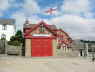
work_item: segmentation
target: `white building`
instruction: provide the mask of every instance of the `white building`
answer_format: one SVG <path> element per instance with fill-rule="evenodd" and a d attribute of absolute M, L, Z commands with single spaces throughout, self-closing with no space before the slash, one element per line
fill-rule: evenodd
<path fill-rule="evenodd" d="M 15 25 L 15 20 L 13 19 L 0 19 L 0 40 L 2 38 L 6 38 L 7 41 L 9 41 L 11 36 L 15 35 L 16 26 Z"/>

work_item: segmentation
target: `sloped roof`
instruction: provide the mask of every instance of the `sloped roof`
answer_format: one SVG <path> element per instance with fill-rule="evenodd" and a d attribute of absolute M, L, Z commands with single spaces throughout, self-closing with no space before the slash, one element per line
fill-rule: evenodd
<path fill-rule="evenodd" d="M 43 21 L 40 22 L 36 24 L 29 24 L 29 22 L 27 20 L 25 24 L 24 25 L 24 30 L 25 28 L 24 32 L 25 30 L 24 36 L 28 36 L 26 35 L 31 34 L 29 33 L 33 31 L 41 25 L 41 24 L 45 25 L 43 26 L 48 29 L 53 35 L 57 37 L 58 36 L 57 32 L 59 31 L 63 32 L 68 38 L 67 37 L 67 41 L 68 39 L 71 44 L 72 40 L 66 32 L 61 29 L 57 29 L 56 25 L 51 25 L 47 24 Z M 64 43 L 65 43 L 65 42 L 64 41 Z"/>
<path fill-rule="evenodd" d="M 56 35 L 55 31 L 54 33 L 53 30 L 57 29 L 55 25 L 49 25 L 47 24 L 43 21 L 42 21 L 37 24 L 24 24 L 24 29 L 25 29 L 29 28 L 30 30 L 26 33 L 29 33 L 36 29 L 38 26 L 39 28 L 39 25 L 43 24 L 47 29 L 55 35 Z"/>
<path fill-rule="evenodd" d="M 28 25 L 24 24 L 24 28 L 33 28 L 37 25 L 35 24 L 26 24 Z M 58 28 L 54 25 L 45 25 L 52 30 L 56 30 Z"/>
<path fill-rule="evenodd" d="M 0 25 L 5 24 L 9 25 L 13 25 L 15 22 L 15 20 L 13 19 L 0 19 Z"/>
<path fill-rule="evenodd" d="M 35 24 L 27 24 L 29 25 L 24 24 L 24 28 L 34 28 L 35 26 Z"/>
<path fill-rule="evenodd" d="M 58 28 L 54 25 L 48 25 L 46 26 L 52 30 L 56 30 Z"/>

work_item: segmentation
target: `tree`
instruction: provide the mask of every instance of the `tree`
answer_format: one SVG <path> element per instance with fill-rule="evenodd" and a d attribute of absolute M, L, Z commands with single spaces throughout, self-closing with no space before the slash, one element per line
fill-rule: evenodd
<path fill-rule="evenodd" d="M 15 35 L 15 39 L 20 42 L 22 43 L 24 39 L 23 36 L 22 31 L 20 30 L 18 30 Z"/>
<path fill-rule="evenodd" d="M 14 36 L 11 36 L 10 41 L 8 41 L 8 44 L 11 45 L 18 46 L 22 43 L 23 43 L 24 40 L 23 35 L 21 30 L 18 30 Z"/>
<path fill-rule="evenodd" d="M 11 36 L 10 41 L 14 41 L 15 40 L 15 36 Z"/>

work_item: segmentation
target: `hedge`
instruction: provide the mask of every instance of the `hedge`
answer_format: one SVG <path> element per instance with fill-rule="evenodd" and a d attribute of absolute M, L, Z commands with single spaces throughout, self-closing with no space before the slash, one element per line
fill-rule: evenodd
<path fill-rule="evenodd" d="M 18 41 L 8 41 L 8 45 L 19 46 L 20 46 L 21 43 Z"/>

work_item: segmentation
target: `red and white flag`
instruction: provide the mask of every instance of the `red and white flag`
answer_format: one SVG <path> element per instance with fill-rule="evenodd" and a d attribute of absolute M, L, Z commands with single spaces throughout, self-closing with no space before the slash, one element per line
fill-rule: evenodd
<path fill-rule="evenodd" d="M 55 13 L 57 9 L 55 8 L 56 9 L 52 8 L 50 8 L 44 12 L 51 15 Z"/>

